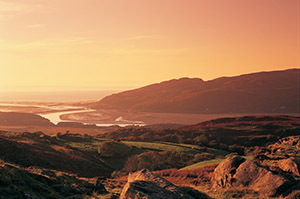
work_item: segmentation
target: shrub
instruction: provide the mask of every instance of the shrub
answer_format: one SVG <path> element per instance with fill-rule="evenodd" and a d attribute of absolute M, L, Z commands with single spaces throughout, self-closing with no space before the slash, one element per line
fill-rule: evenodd
<path fill-rule="evenodd" d="M 101 143 L 99 147 L 98 148 L 98 152 L 101 156 L 106 157 L 119 157 L 128 153 L 131 151 L 132 147 L 127 145 L 123 143 L 112 141 L 106 141 L 102 143 Z"/>
<path fill-rule="evenodd" d="M 125 173 L 131 172 L 142 169 L 158 170 L 165 169 L 176 168 L 180 168 L 185 166 L 191 162 L 193 162 L 194 156 L 193 154 L 185 153 L 180 153 L 167 151 L 159 152 L 153 151 L 149 151 L 151 152 L 146 152 L 141 154 L 132 156 L 127 160 L 124 168 L 123 171 L 127 171 Z"/>

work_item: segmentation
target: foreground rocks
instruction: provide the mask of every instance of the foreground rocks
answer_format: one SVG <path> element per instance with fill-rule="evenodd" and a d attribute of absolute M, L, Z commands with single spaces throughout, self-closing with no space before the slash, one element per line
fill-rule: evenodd
<path fill-rule="evenodd" d="M 292 173 L 295 175 L 296 175 L 300 176 L 300 158 L 291 157 L 287 159 L 280 160 L 278 163 L 279 168 L 283 170 L 284 171 Z"/>
<path fill-rule="evenodd" d="M 193 197 L 179 189 L 179 188 L 166 180 L 154 174 L 148 170 L 144 170 L 146 169 L 129 174 L 127 183 L 124 187 L 120 196 L 120 199 L 175 199 L 193 199 Z"/>
<path fill-rule="evenodd" d="M 272 172 L 252 161 L 247 160 L 239 156 L 231 156 L 226 159 L 218 165 L 214 172 L 212 179 L 213 189 L 215 190 L 230 187 L 235 187 L 246 188 L 257 192 L 261 195 L 268 196 L 279 196 L 290 187 L 294 184 L 291 181 L 283 177 Z"/>

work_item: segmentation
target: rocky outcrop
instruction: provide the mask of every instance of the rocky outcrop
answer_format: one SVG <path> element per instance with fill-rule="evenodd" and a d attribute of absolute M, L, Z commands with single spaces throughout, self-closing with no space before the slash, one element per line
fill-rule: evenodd
<path fill-rule="evenodd" d="M 296 175 L 300 176 L 300 158 L 291 157 L 291 158 L 280 160 L 278 163 L 278 167 L 284 171 L 292 173 L 295 175 Z"/>
<path fill-rule="evenodd" d="M 240 165 L 236 171 L 236 173 L 233 177 L 237 180 L 234 182 L 234 186 L 239 186 L 248 187 L 262 195 L 275 196 L 280 194 L 281 191 L 285 189 L 291 185 L 291 183 L 283 177 L 278 175 L 276 175 L 264 168 L 251 161 L 246 161 Z"/>
<path fill-rule="evenodd" d="M 282 138 L 277 142 L 268 146 L 269 149 L 272 153 L 277 155 L 278 157 L 278 154 L 283 154 L 293 156 L 294 154 L 295 149 L 300 149 L 300 137 L 299 135 L 297 136 L 291 136 Z M 299 119 L 298 120 L 299 122 Z"/>
<path fill-rule="evenodd" d="M 291 182 L 283 177 L 284 176 L 277 175 L 263 167 L 252 161 L 247 160 L 239 156 L 231 156 L 226 159 L 218 165 L 214 172 L 212 179 L 213 187 L 216 190 L 221 188 L 230 187 L 238 187 L 250 189 L 257 192 L 261 195 L 270 196 L 277 196 L 279 195 L 293 184 Z"/>
<path fill-rule="evenodd" d="M 124 187 L 120 196 L 120 199 L 154 199 L 158 198 L 163 199 L 193 199 L 193 197 L 179 189 L 179 188 L 166 180 L 154 174 L 150 171 L 145 169 L 131 174 L 129 174 L 127 183 Z"/>
<path fill-rule="evenodd" d="M 297 146 L 300 147 L 300 137 L 292 136 L 288 137 L 287 137 L 280 139 L 279 143 L 281 144 L 293 146 Z"/>
<path fill-rule="evenodd" d="M 216 169 L 215 168 L 214 173 L 212 179 L 213 184 L 213 188 L 220 188 L 218 187 L 224 188 L 230 186 L 231 186 L 233 178 L 232 180 L 232 178 L 236 171 L 236 170 L 241 163 L 245 161 L 245 159 L 239 156 L 231 156 L 220 163 Z"/>
<path fill-rule="evenodd" d="M 164 199 L 177 199 L 181 198 L 173 193 L 159 186 L 153 182 L 143 181 L 136 181 L 131 183 L 127 183 L 124 187 L 120 197 L 120 199 L 153 199 L 157 198 Z"/>

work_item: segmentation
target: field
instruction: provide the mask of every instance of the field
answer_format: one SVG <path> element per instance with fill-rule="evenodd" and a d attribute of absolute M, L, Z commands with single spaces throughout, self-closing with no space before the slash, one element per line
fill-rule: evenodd
<path fill-rule="evenodd" d="M 103 158 L 105 162 L 113 168 L 119 170 L 123 168 L 125 163 L 128 158 L 134 155 L 140 154 L 151 151 L 160 152 L 166 151 L 173 152 L 182 153 L 180 152 L 191 154 L 209 154 L 212 158 L 219 155 L 226 155 L 230 152 L 212 148 L 202 147 L 196 145 L 180 144 L 164 142 L 150 142 L 128 141 L 122 141 L 119 143 L 122 143 L 132 147 L 129 153 L 119 157 L 115 157 Z M 110 140 L 98 138 L 84 138 L 80 135 L 71 135 L 69 136 L 65 136 L 58 139 L 61 142 L 70 146 L 90 153 L 96 155 L 99 146 L 102 143 Z"/>
<path fill-rule="evenodd" d="M 81 198 L 117 198 L 126 182 L 128 173 L 146 168 L 152 171 L 158 175 L 190 192 L 201 194 L 214 198 L 255 198 L 258 194 L 242 189 L 228 189 L 217 192 L 211 190 L 211 178 L 217 165 L 230 155 L 237 153 L 266 167 L 278 169 L 277 165 L 280 159 L 288 157 L 299 157 L 299 146 L 295 144 L 299 141 L 299 136 L 286 137 L 286 135 L 299 135 L 299 118 L 287 116 L 255 116 L 257 117 L 223 118 L 185 127 L 180 125 L 176 128 L 171 127 L 175 125 L 166 125 L 164 130 L 160 125 L 146 127 L 83 127 L 72 123 L 67 126 L 4 126 L 0 127 L 7 131 L 0 131 L 0 191 L 7 195 L 12 194 L 14 189 L 19 198 L 28 193 L 43 198 L 48 194 L 56 198 L 70 198 L 74 197 Z M 96 187 L 97 181 L 104 185 L 108 193 L 100 190 Z M 300 180 L 296 175 L 290 179 Z M 8 186 L 11 182 L 15 186 Z"/>
<path fill-rule="evenodd" d="M 191 170 L 200 168 L 213 165 L 216 164 L 218 164 L 222 162 L 225 158 L 221 158 L 219 159 L 215 159 L 203 161 L 187 166 L 183 168 L 179 169 L 180 170 L 184 171 L 185 170 Z M 253 156 L 244 156 L 246 159 L 251 160 L 253 159 Z"/>
<path fill-rule="evenodd" d="M 167 142 L 149 142 L 129 141 L 123 141 L 124 143 L 143 149 L 155 150 L 160 151 L 171 151 L 180 152 L 193 153 L 193 154 L 206 152 L 209 153 L 216 155 L 226 155 L 229 153 L 225 151 L 207 147 L 202 147 L 195 145 L 183 144 L 179 144 Z"/>
<path fill-rule="evenodd" d="M 100 127 L 90 128 L 70 127 L 50 126 L 0 126 L 0 130 L 4 131 L 17 132 L 21 133 L 24 132 L 28 132 L 32 133 L 37 132 L 42 132 L 48 135 L 55 135 L 58 133 L 65 133 L 67 132 L 75 134 L 80 134 L 85 135 L 83 134 L 92 135 L 96 135 L 105 133 L 110 132 L 119 128 L 120 127 L 115 126 L 109 127 Z"/>

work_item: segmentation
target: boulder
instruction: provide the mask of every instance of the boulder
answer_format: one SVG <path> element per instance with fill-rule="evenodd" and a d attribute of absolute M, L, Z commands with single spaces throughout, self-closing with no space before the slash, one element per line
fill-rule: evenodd
<path fill-rule="evenodd" d="M 284 177 L 277 175 L 253 162 L 247 160 L 238 167 L 234 176 L 234 179 L 233 186 L 238 186 L 247 187 L 257 192 L 261 195 L 274 196 L 280 195 L 281 192 L 285 190 L 291 186 L 291 182 L 284 178 Z"/>
<path fill-rule="evenodd" d="M 127 183 L 124 187 L 120 196 L 120 199 L 147 199 L 154 199 L 158 198 L 163 199 L 193 199 L 193 197 L 179 189 L 179 188 L 166 180 L 154 174 L 148 170 L 144 169 L 133 173 L 129 174 Z"/>
<path fill-rule="evenodd" d="M 223 188 L 231 186 L 232 182 L 231 183 L 234 173 L 235 175 L 236 170 L 240 164 L 244 162 L 246 159 L 241 157 L 241 156 L 236 155 L 234 156 L 230 156 L 224 160 L 218 165 L 214 171 L 212 179 L 214 189 L 219 188 Z"/>
<path fill-rule="evenodd" d="M 292 146 L 299 146 L 300 142 L 300 137 L 290 136 L 291 137 L 287 137 L 280 139 L 279 143 Z"/>
<path fill-rule="evenodd" d="M 175 194 L 159 186 L 153 182 L 145 181 L 136 181 L 131 183 L 127 183 L 124 187 L 120 196 L 120 199 L 154 199 L 158 198 L 163 199 L 177 199 L 182 198 Z"/>
<path fill-rule="evenodd" d="M 300 158 L 290 157 L 291 158 L 280 160 L 278 163 L 278 167 L 284 171 L 292 173 L 296 175 L 300 176 Z"/>
<path fill-rule="evenodd" d="M 212 179 L 213 186 L 212 186 L 215 190 L 220 188 L 231 187 L 238 187 L 250 189 L 257 192 L 261 195 L 268 196 L 276 196 L 280 195 L 283 191 L 287 190 L 293 183 L 283 177 L 284 176 L 277 175 L 263 167 L 252 161 L 247 160 L 239 156 L 231 156 L 226 159 L 219 164 L 215 170 Z"/>

